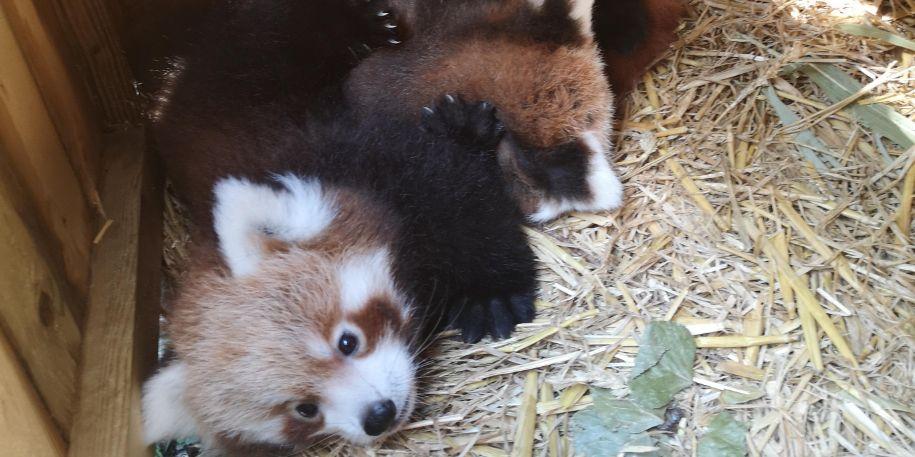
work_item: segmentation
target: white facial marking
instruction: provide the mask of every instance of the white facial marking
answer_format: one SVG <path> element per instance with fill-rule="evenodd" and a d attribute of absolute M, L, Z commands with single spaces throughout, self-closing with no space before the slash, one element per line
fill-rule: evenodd
<path fill-rule="evenodd" d="M 262 238 L 268 230 L 270 237 L 287 242 L 304 241 L 319 234 L 330 225 L 336 215 L 333 201 L 324 193 L 320 183 L 313 179 L 302 179 L 289 174 L 276 178 L 286 189 L 278 191 L 264 185 L 255 184 L 245 179 L 227 178 L 215 184 L 214 227 L 219 239 L 220 249 L 226 262 L 235 276 L 244 276 L 254 272 L 264 256 Z"/>
<path fill-rule="evenodd" d="M 266 420 L 245 424 L 245 428 L 238 435 L 248 442 L 282 444 L 287 440 L 283 434 L 284 425 L 284 420 L 281 416 Z"/>
<path fill-rule="evenodd" d="M 189 438 L 198 434 L 198 427 L 186 405 L 184 399 L 186 383 L 185 373 L 186 369 L 183 363 L 175 362 L 162 369 L 146 382 L 143 390 L 142 409 L 145 443 L 150 444 L 167 440 Z"/>
<path fill-rule="evenodd" d="M 591 151 L 586 179 L 590 193 L 590 198 L 585 200 L 544 198 L 537 211 L 529 216 L 530 221 L 537 223 L 545 222 L 571 211 L 609 211 L 617 208 L 622 204 L 623 192 L 622 184 L 608 162 L 602 143 L 594 132 L 586 132 L 581 138 Z"/>
<path fill-rule="evenodd" d="M 359 358 L 354 357 L 346 359 L 347 367 L 339 372 L 336 378 L 328 381 L 323 397 L 322 409 L 324 416 L 325 432 L 339 435 L 355 444 L 368 444 L 378 438 L 365 434 L 362 423 L 366 412 L 371 405 L 381 401 L 390 400 L 396 405 L 398 422 L 410 415 L 413 405 L 412 393 L 415 370 L 409 350 L 403 342 L 392 338 L 385 338 L 377 343 L 374 351 L 367 356 Z"/>
<path fill-rule="evenodd" d="M 349 258 L 339 269 L 338 274 L 340 290 L 341 306 L 345 313 L 359 312 L 369 300 L 376 296 L 396 297 L 395 286 L 391 268 L 391 260 L 387 249 L 381 248 L 365 254 L 360 254 Z M 402 306 L 402 317 L 406 317 L 407 308 Z"/>

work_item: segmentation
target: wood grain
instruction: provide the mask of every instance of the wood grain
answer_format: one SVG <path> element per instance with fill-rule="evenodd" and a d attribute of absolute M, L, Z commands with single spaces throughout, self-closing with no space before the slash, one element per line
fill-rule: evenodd
<path fill-rule="evenodd" d="M 161 176 L 151 154 L 146 153 L 142 131 L 136 129 L 114 135 L 104 154 L 102 200 L 113 223 L 93 251 L 89 316 L 84 334 L 78 408 L 71 436 L 69 457 L 119 456 L 117 457 L 149 456 L 150 449 L 142 444 L 140 413 L 141 382 L 147 377 L 155 362 L 161 268 L 161 224 L 163 191 Z"/>
<path fill-rule="evenodd" d="M 68 280 L 83 298 L 87 295 L 89 276 L 88 271 L 90 246 L 94 221 L 90 213 L 79 182 L 58 135 L 36 83 L 13 34 L 4 9 L 0 9 L 0 108 L 0 143 L 15 173 L 26 188 L 33 207 L 53 237 L 46 241 L 54 244 L 53 251 L 58 253 Z M 74 309 L 74 315 L 82 315 L 82 310 Z"/>
<path fill-rule="evenodd" d="M 62 38 L 61 26 L 56 15 L 46 7 L 40 10 L 38 3 L 31 0 L 10 0 L 1 3 L 17 41 L 36 81 L 59 136 L 83 188 L 83 192 L 91 201 L 97 194 L 95 183 L 98 174 L 101 129 L 80 76 L 75 70 L 76 65 Z"/>
<path fill-rule="evenodd" d="M 23 191 L 4 160 L 4 150 L 0 146 L 0 259 L 6 259 L 0 263 L 0 331 L 6 335 L 22 362 L 27 376 L 35 387 L 65 439 L 72 423 L 81 337 L 78 324 L 70 310 L 77 307 L 69 304 L 78 299 L 68 286 L 62 270 L 53 268 L 54 260 L 48 253 L 46 240 L 34 226 L 40 225 L 23 195 Z"/>
<path fill-rule="evenodd" d="M 3 455 L 10 457 L 61 457 L 65 455 L 63 442 L 54 429 L 40 400 L 29 383 L 28 378 L 19 365 L 12 347 L 1 332 L 0 335 L 0 379 L 4 380 L 0 384 L 0 441 Z"/>
<path fill-rule="evenodd" d="M 130 70 L 108 4 L 103 0 L 46 0 L 54 9 L 59 18 L 66 41 L 72 45 L 72 51 L 79 62 L 79 66 L 91 95 L 102 115 L 103 123 L 110 126 L 124 126 L 138 123 L 140 119 L 140 110 Z"/>

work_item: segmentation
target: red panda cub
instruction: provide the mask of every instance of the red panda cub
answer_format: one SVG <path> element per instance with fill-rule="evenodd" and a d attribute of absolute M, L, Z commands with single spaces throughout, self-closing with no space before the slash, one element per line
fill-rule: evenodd
<path fill-rule="evenodd" d="M 459 329 L 465 341 L 508 337 L 517 324 L 533 320 L 536 273 L 533 253 L 522 230 L 523 214 L 505 187 L 495 154 L 504 131 L 492 103 L 470 103 L 454 95 L 440 96 L 419 121 L 357 111 L 334 89 L 316 96 L 316 59 L 341 50 L 302 47 L 317 32 L 300 27 L 313 12 L 312 3 L 299 0 L 243 0 L 219 3 L 205 16 L 179 54 L 183 64 L 151 123 L 151 133 L 176 189 L 189 208 L 195 252 L 188 274 L 168 311 L 166 331 L 173 343 L 174 355 L 144 386 L 143 411 L 147 442 L 199 437 L 207 450 L 241 456 L 269 454 L 289 455 L 323 439 L 340 438 L 359 444 L 371 444 L 392 434 L 409 419 L 415 404 L 418 358 L 428 333 L 447 324 Z"/>
<path fill-rule="evenodd" d="M 495 103 L 508 132 L 498 150 L 498 160 L 512 192 L 532 222 L 547 221 L 569 211 L 613 210 L 622 203 L 622 185 L 609 164 L 611 118 L 613 114 L 613 97 L 603 73 L 603 62 L 591 31 L 592 0 L 496 0 L 428 1 L 403 0 L 392 2 L 411 34 L 402 45 L 378 51 L 353 70 L 346 85 L 347 96 L 363 112 L 410 118 L 443 91 L 454 91 L 469 100 L 487 100 Z"/>
<path fill-rule="evenodd" d="M 454 90 L 472 100 L 492 100 L 498 107 L 509 132 L 499 149 L 499 160 L 511 189 L 532 222 L 543 222 L 571 210 L 612 210 L 621 204 L 622 188 L 606 157 L 611 149 L 610 131 L 615 101 L 625 97 L 650 64 L 661 55 L 675 39 L 674 32 L 685 9 L 684 0 L 470 0 L 440 2 L 409 0 L 390 0 L 408 37 L 403 45 L 376 53 L 355 69 L 347 85 L 351 99 L 368 111 L 380 111 L 409 116 L 443 89 Z"/>
<path fill-rule="evenodd" d="M 148 442 L 199 436 L 205 449 L 219 449 L 241 455 L 268 450 L 279 451 L 291 444 L 314 440 L 319 436 L 338 435 L 354 443 L 366 444 L 389 431 L 410 416 L 415 400 L 415 364 L 410 346 L 414 337 L 410 299 L 394 282 L 391 228 L 383 223 L 391 218 L 378 205 L 354 193 L 325 185 L 317 180 L 284 175 L 271 186 L 237 178 L 222 179 L 215 187 L 214 219 L 220 260 L 204 255 L 195 264 L 168 316 L 168 328 L 175 353 L 180 355 L 146 384 L 144 398 L 145 431 Z M 197 246 L 197 253 L 213 252 L 213 246 Z M 227 271 L 212 263 L 217 261 L 227 265 Z M 363 230 L 367 223 L 378 230 Z"/>

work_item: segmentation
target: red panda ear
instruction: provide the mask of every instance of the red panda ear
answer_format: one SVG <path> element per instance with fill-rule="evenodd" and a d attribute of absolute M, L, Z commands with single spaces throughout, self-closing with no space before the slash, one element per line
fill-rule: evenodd
<path fill-rule="evenodd" d="M 592 20 L 595 0 L 567 0 L 571 3 L 570 14 L 570 18 L 578 24 L 582 35 L 589 38 L 593 37 L 593 24 Z"/>
<path fill-rule="evenodd" d="M 262 260 L 273 254 L 287 250 L 291 244 L 307 241 L 319 235 L 331 224 L 337 213 L 334 200 L 315 179 L 304 179 L 289 175 L 277 178 L 279 188 L 253 183 L 245 179 L 227 178 L 217 183 L 214 189 L 214 228 L 219 240 L 219 247 L 224 260 L 234 276 L 244 276 L 255 272 Z"/>
<path fill-rule="evenodd" d="M 592 19 L 595 0 L 524 0 L 540 15 L 538 23 L 534 25 L 538 30 L 531 31 L 535 36 L 539 36 L 548 41 L 571 42 L 579 43 L 583 41 L 590 42 L 593 38 L 593 32 Z"/>

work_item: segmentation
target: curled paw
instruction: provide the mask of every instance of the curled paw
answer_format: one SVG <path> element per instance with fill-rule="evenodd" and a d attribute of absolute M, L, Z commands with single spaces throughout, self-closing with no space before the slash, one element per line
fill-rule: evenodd
<path fill-rule="evenodd" d="M 451 138 L 461 144 L 471 145 L 483 149 L 494 149 L 504 133 L 504 126 L 496 115 L 496 110 L 492 103 L 485 101 L 473 103 L 466 101 L 459 96 L 447 94 L 439 99 L 432 107 L 424 107 L 421 112 L 423 129 L 428 132 L 442 136 Z"/>
<path fill-rule="evenodd" d="M 355 21 L 359 29 L 359 41 L 350 47 L 351 52 L 360 57 L 365 57 L 373 50 L 380 47 L 395 46 L 401 44 L 403 40 L 401 33 L 402 28 L 399 23 L 397 14 L 385 0 L 348 0 Z"/>
<path fill-rule="evenodd" d="M 460 330 L 463 341 L 470 343 L 476 343 L 486 336 L 490 336 L 495 340 L 508 338 L 514 330 L 517 324 L 531 322 L 535 316 L 534 295 L 525 293 L 476 299 L 469 299 L 462 307 L 456 308 L 452 314 L 452 327 Z"/>

